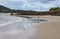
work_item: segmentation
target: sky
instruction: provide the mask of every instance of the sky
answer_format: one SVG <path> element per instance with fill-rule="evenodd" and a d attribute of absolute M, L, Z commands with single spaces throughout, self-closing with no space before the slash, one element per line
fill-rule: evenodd
<path fill-rule="evenodd" d="M 60 0 L 0 0 L 0 5 L 2 5 L 12 9 L 13 9 L 26 10 L 27 10 L 40 11 L 48 11 L 50 8 L 55 7 L 60 7 Z"/>

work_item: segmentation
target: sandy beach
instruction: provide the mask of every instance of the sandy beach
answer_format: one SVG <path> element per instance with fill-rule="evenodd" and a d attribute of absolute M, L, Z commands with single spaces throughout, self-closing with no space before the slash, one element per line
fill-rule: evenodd
<path fill-rule="evenodd" d="M 40 16 L 40 18 L 45 18 L 53 20 L 51 21 L 53 22 L 44 23 L 40 23 L 35 26 L 36 30 L 37 28 L 35 35 L 30 37 L 29 39 L 60 39 L 60 17 L 58 16 Z"/>
<path fill-rule="evenodd" d="M 42 23 L 40 22 L 40 23 L 37 23 L 32 26 L 32 24 L 31 23 L 29 24 L 29 23 L 27 23 L 28 25 L 25 24 L 23 25 L 24 22 L 22 21 L 23 23 L 22 24 L 20 22 L 15 22 L 15 23 L 9 24 L 4 26 L 4 27 L 0 27 L 0 39 L 60 39 L 60 17 L 59 16 L 39 16 L 39 19 L 48 19 L 48 21 Z M 24 27 L 23 27 L 25 25 L 25 26 L 27 30 L 23 31 L 23 29 Z M 35 17 L 35 18 L 38 18 L 38 16 L 29 16 L 29 17 Z M 26 22 L 26 21 L 25 22 Z M 23 25 L 23 26 L 22 26 Z"/>

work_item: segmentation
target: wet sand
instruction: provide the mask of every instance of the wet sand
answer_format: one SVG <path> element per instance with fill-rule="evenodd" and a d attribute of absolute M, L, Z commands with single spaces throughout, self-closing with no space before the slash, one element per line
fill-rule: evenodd
<path fill-rule="evenodd" d="M 42 18 L 51 19 L 52 21 L 53 22 L 43 23 L 39 23 L 39 24 L 35 26 L 36 30 L 36 32 L 34 36 L 29 37 L 29 39 L 60 39 L 60 17 L 58 16 L 40 16 L 40 18 Z"/>
<path fill-rule="evenodd" d="M 28 39 L 28 37 L 29 37 L 35 33 L 35 29 L 32 27 L 34 24 L 35 23 L 31 23 L 27 20 L 29 19 L 24 18 L 20 18 L 20 19 L 19 21 L 17 17 L 17 19 L 18 20 L 12 19 L 12 23 L 10 23 L 10 21 L 4 24 L 4 25 L 0 25 L 0 39 Z M 7 21 L 8 18 L 6 16 L 6 20 L 3 21 L 2 19 L 2 22 Z M 10 17 L 9 21 L 11 19 Z M 15 18 L 16 18 L 16 17 L 12 17 Z M 5 18 L 4 17 L 4 19 L 5 19 Z M 14 20 L 16 21 L 13 21 Z M 6 24 L 7 25 L 5 25 L 5 24 Z"/>
<path fill-rule="evenodd" d="M 39 16 L 41 18 L 52 20 L 51 22 L 46 22 L 46 23 L 39 23 L 34 26 L 33 26 L 34 29 L 31 28 L 28 28 L 28 30 L 25 31 L 22 31 L 23 29 L 21 29 L 21 27 L 19 27 L 20 26 L 20 23 L 13 23 L 13 24 L 8 25 L 6 27 L 2 27 L 0 28 L 0 39 L 60 39 L 60 17 L 59 16 Z M 37 18 L 38 16 L 33 16 Z M 23 25 L 23 24 L 22 25 Z M 23 27 L 22 27 L 23 28 Z M 3 32 L 3 33 L 2 33 Z"/>

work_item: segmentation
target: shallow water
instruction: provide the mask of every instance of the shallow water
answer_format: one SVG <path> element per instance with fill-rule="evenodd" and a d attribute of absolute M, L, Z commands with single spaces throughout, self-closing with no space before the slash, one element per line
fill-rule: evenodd
<path fill-rule="evenodd" d="M 36 30 L 32 27 L 39 22 L 38 21 L 38 19 L 32 18 L 24 18 L 12 16 L 0 16 L 0 39 L 28 39 L 29 36 L 34 35 Z M 40 21 L 39 19 L 40 24 L 42 22 L 48 21 L 43 19 L 42 21 L 42 19 Z"/>

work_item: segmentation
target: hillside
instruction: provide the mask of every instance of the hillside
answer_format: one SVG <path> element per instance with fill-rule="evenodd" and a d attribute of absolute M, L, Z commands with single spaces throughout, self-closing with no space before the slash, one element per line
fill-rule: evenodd
<path fill-rule="evenodd" d="M 0 12 L 9 12 L 11 9 L 4 6 L 0 5 Z"/>

